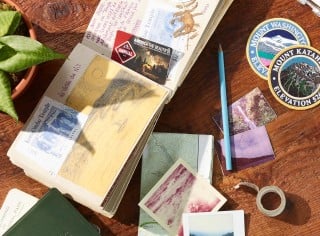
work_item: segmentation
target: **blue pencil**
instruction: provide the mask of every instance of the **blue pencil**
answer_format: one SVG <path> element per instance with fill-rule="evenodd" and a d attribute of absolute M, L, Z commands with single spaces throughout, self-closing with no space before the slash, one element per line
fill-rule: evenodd
<path fill-rule="evenodd" d="M 225 75 L 224 60 L 224 56 L 221 45 L 219 45 L 218 55 L 219 71 L 220 91 L 221 104 L 222 114 L 223 131 L 224 135 L 224 146 L 225 154 L 226 166 L 226 170 L 232 170 L 232 160 L 231 155 L 230 138 L 229 125 L 228 112 L 227 99 L 226 84 Z"/>

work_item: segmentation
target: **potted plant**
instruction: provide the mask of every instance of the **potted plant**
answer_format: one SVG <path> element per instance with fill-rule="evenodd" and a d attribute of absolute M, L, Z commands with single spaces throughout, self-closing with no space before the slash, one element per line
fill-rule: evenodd
<path fill-rule="evenodd" d="M 18 116 L 14 106 L 13 99 L 19 96 L 28 85 L 32 79 L 36 69 L 35 65 L 51 60 L 64 58 L 64 55 L 56 52 L 36 40 L 35 33 L 30 22 L 16 5 L 9 0 L 0 0 L 0 111 L 6 113 L 17 120 Z"/>

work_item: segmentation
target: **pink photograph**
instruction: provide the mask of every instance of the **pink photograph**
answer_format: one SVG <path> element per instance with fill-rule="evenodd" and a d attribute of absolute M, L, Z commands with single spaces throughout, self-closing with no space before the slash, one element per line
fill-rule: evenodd
<path fill-rule="evenodd" d="M 142 209 L 158 222 L 163 228 L 167 230 L 170 235 L 183 235 L 182 220 L 182 213 L 201 212 L 210 212 L 219 210 L 226 201 L 226 198 L 213 187 L 207 180 L 196 174 L 197 173 L 180 158 L 166 173 L 141 201 L 139 205 Z"/>
<path fill-rule="evenodd" d="M 218 140 L 217 143 L 216 149 L 223 173 L 225 175 L 251 167 L 256 166 L 261 164 L 275 159 L 275 155 L 265 126 L 261 126 L 254 129 L 250 130 L 234 135 L 230 137 L 232 161 L 233 170 L 231 171 L 226 170 L 225 166 L 226 166 L 224 146 L 224 139 Z"/>

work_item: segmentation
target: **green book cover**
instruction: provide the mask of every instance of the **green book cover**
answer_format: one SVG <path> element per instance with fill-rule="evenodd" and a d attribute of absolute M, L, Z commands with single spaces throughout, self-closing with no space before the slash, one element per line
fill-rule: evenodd
<path fill-rule="evenodd" d="M 7 231 L 3 236 L 23 236 L 27 235 L 38 236 L 60 236 L 64 235 L 73 236 L 99 236 L 98 230 L 82 216 L 70 202 L 56 189 L 53 188 L 42 198 Z"/>

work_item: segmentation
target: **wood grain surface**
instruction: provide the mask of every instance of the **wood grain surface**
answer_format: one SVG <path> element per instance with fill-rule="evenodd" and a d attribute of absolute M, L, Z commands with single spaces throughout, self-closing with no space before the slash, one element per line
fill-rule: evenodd
<path fill-rule="evenodd" d="M 217 57 L 218 44 L 221 43 L 224 50 L 229 105 L 256 87 L 260 89 L 279 117 L 266 126 L 276 156 L 274 160 L 258 166 L 237 172 L 223 177 L 216 155 L 214 162 L 213 184 L 228 200 L 223 210 L 243 209 L 245 211 L 246 231 L 248 236 L 271 235 L 309 235 L 313 236 L 320 235 L 320 147 L 319 143 L 320 135 L 320 106 L 304 111 L 294 111 L 280 104 L 272 95 L 266 82 L 255 74 L 248 64 L 245 50 L 248 37 L 253 29 L 264 20 L 276 17 L 288 18 L 298 23 L 308 34 L 313 47 L 320 49 L 320 19 L 313 14 L 309 7 L 300 4 L 294 0 L 267 0 L 263 1 L 235 0 L 193 67 L 188 76 L 169 104 L 165 106 L 156 127 L 156 131 L 213 134 L 217 140 L 223 136 L 212 120 L 212 116 L 220 111 L 220 102 Z M 16 0 L 35 25 L 39 40 L 56 50 L 67 55 L 81 39 L 99 0 Z M 11 188 L 18 188 L 40 198 L 49 189 L 24 175 L 23 171 L 11 164 L 6 155 L 8 149 L 19 131 L 62 64 L 62 60 L 41 64 L 36 78 L 27 92 L 15 102 L 20 119 L 17 123 L 4 114 L 0 114 L 0 205 Z M 101 216 L 78 204 L 73 203 L 87 219 L 101 228 L 103 235 L 137 235 L 137 230 L 139 209 L 140 169 L 139 165 L 132 179 L 115 217 L 111 219 Z M 245 189 L 235 190 L 234 186 L 242 180 L 247 180 L 261 187 L 268 185 L 276 185 L 285 191 L 288 203 L 285 212 L 277 218 L 269 218 L 263 215 L 256 209 L 254 192 Z"/>

